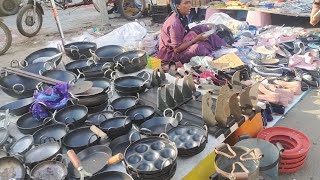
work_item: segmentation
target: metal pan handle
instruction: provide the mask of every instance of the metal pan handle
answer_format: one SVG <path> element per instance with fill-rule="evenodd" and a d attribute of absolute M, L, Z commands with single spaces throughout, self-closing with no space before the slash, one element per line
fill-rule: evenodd
<path fill-rule="evenodd" d="M 55 161 L 60 162 L 67 166 L 68 164 L 67 159 L 62 155 L 64 154 L 57 154 L 56 156 L 52 158 L 52 161 Z"/>
<path fill-rule="evenodd" d="M 129 123 L 128 124 L 132 121 L 127 117 L 129 116 L 126 116 L 123 126 L 124 128 L 127 124 L 128 121 Z"/>
<path fill-rule="evenodd" d="M 99 114 L 98 117 L 98 122 L 101 123 L 102 121 L 101 122 L 101 117 L 104 117 L 104 120 L 103 121 L 108 119 L 105 114 Z"/>
<path fill-rule="evenodd" d="M 130 60 L 129 61 L 130 65 L 131 64 L 135 61 L 133 60 L 137 60 L 137 63 L 141 63 L 141 61 L 139 57 L 135 57 Z"/>
<path fill-rule="evenodd" d="M 151 79 L 151 75 L 147 72 L 145 72 L 142 77 L 143 79 L 146 74 L 147 76 L 147 78 L 144 82 L 142 86 L 148 83 L 148 81 L 149 83 Z"/>
<path fill-rule="evenodd" d="M 164 138 L 165 138 L 169 140 L 169 136 L 165 133 L 162 133 L 158 136 Z"/>
<path fill-rule="evenodd" d="M 107 73 L 111 71 L 110 76 L 111 76 L 111 80 L 112 78 L 111 74 L 116 71 L 112 71 L 109 67 L 104 73 L 104 77 L 107 77 Z"/>
<path fill-rule="evenodd" d="M 110 87 L 106 92 L 108 95 L 108 99 L 111 99 L 114 95 L 114 91 L 112 86 L 110 86 Z"/>
<path fill-rule="evenodd" d="M 112 71 L 114 72 L 111 72 L 110 77 L 111 75 L 111 80 L 113 81 L 117 78 L 116 75 L 117 77 L 117 72 L 116 71 Z M 118 77 L 119 77 L 119 76 L 118 75 Z"/>
<path fill-rule="evenodd" d="M 136 131 L 132 133 L 129 135 L 129 141 L 131 145 L 133 142 L 132 138 L 134 134 L 138 134 L 139 135 L 139 139 L 141 139 L 141 135 Z"/>
<path fill-rule="evenodd" d="M 13 60 L 10 62 L 10 66 L 13 68 L 15 68 L 24 67 L 20 65 L 21 63 L 17 60 Z"/>
<path fill-rule="evenodd" d="M 19 61 L 19 66 L 24 67 L 28 66 L 30 64 L 25 60 L 21 60 L 23 61 Z M 22 63 L 22 62 L 26 64 L 24 66 Z"/>
<path fill-rule="evenodd" d="M 17 94 L 22 94 L 25 90 L 25 86 L 22 84 L 14 84 L 12 88 L 13 91 Z M 20 87 L 18 86 L 22 87 L 22 90 L 17 90 L 16 87 Z"/>
<path fill-rule="evenodd" d="M 106 108 L 106 110 L 109 110 L 110 107 L 110 111 L 113 112 L 114 112 L 114 109 L 112 105 L 108 105 Z"/>
<path fill-rule="evenodd" d="M 224 143 L 216 147 L 214 151 L 215 151 L 216 154 L 219 154 L 224 156 L 230 159 L 235 158 L 237 155 L 232 149 L 229 144 L 226 144 Z M 226 146 L 227 148 L 232 155 L 227 154 L 223 152 L 220 151 L 225 148 Z"/>
<path fill-rule="evenodd" d="M 121 66 L 121 68 L 125 69 L 125 68 L 120 62 L 116 62 L 116 64 L 114 68 L 117 69 L 119 69 L 117 68 Z"/>
<path fill-rule="evenodd" d="M 94 134 L 102 138 L 107 139 L 108 137 L 109 136 L 100 129 L 94 125 L 93 124 L 90 128 L 90 130 L 94 133 L 96 133 Z"/>
<path fill-rule="evenodd" d="M 233 179 L 248 179 L 249 171 L 241 162 L 236 162 L 232 164 L 232 170 L 230 174 L 230 177 L 228 178 Z M 242 172 L 235 172 L 236 170 L 236 165 L 237 165 L 244 171 Z"/>
<path fill-rule="evenodd" d="M 109 62 L 107 62 L 103 64 L 102 69 L 106 68 L 107 66 L 111 67 L 113 65 Z"/>
<path fill-rule="evenodd" d="M 71 124 L 77 121 L 76 120 L 74 117 L 67 116 L 69 117 L 66 117 L 64 120 L 64 122 L 67 126 L 67 124 Z M 68 123 L 67 120 L 70 119 L 73 121 L 70 123 Z"/>
<path fill-rule="evenodd" d="M 208 137 L 208 128 L 206 124 L 203 126 L 204 131 L 205 129 L 206 137 Z"/>
<path fill-rule="evenodd" d="M 86 62 L 87 66 L 90 66 L 97 63 L 93 60 L 89 59 L 88 61 L 87 59 L 87 64 Z"/>
<path fill-rule="evenodd" d="M 178 120 L 179 124 L 181 122 L 183 118 L 183 114 L 180 112 L 178 112 L 176 113 L 174 118 Z"/>
<path fill-rule="evenodd" d="M 124 155 L 121 153 L 119 153 L 115 155 L 108 159 L 106 162 L 107 165 L 112 165 L 116 164 L 120 162 L 124 159 Z"/>
<path fill-rule="evenodd" d="M 83 76 L 85 79 L 85 74 L 78 69 L 77 68 L 78 76 L 82 77 L 80 76 Z"/>
<path fill-rule="evenodd" d="M 119 61 L 121 63 L 125 62 L 124 61 L 124 59 L 128 59 L 127 60 L 130 64 L 130 59 L 126 56 L 122 56 Z"/>
<path fill-rule="evenodd" d="M 133 116 L 133 120 L 136 121 L 136 117 L 140 116 L 141 117 L 143 118 L 141 119 L 145 119 L 144 115 L 141 114 L 141 113 L 137 113 Z"/>
<path fill-rule="evenodd" d="M 146 128 L 140 128 L 140 133 L 142 133 L 146 135 L 152 135 L 152 131 L 150 129 Z"/>
<path fill-rule="evenodd" d="M 202 136 L 202 137 L 197 146 L 200 147 L 202 143 L 208 142 L 207 141 L 207 137 L 206 136 Z"/>
<path fill-rule="evenodd" d="M 175 127 L 170 123 L 167 123 L 165 126 L 164 132 L 166 133 L 173 128 Z M 171 128 L 168 130 L 169 125 Z"/>
<path fill-rule="evenodd" d="M 168 108 L 163 111 L 163 115 L 164 117 L 168 117 L 173 118 L 174 116 L 174 111 L 170 108 Z M 171 116 L 167 116 L 167 112 L 170 112 L 171 114 Z"/>
<path fill-rule="evenodd" d="M 99 138 L 98 135 L 94 134 L 92 135 L 91 135 L 88 141 L 87 147 L 89 147 L 91 142 L 92 137 L 96 137 Z"/>
<path fill-rule="evenodd" d="M 36 86 L 36 90 L 40 91 L 44 91 L 43 84 L 43 82 L 39 82 Z"/>
<path fill-rule="evenodd" d="M 121 112 L 117 111 L 113 113 L 113 116 L 116 117 L 117 113 L 119 116 L 123 116 L 123 114 Z"/>
<path fill-rule="evenodd" d="M 161 165 L 161 169 L 162 171 L 164 167 L 165 169 L 166 162 L 167 162 L 171 163 L 173 160 L 174 159 L 169 158 L 171 159 L 168 159 L 164 160 Z M 172 161 L 170 162 L 169 160 L 170 160 Z"/>

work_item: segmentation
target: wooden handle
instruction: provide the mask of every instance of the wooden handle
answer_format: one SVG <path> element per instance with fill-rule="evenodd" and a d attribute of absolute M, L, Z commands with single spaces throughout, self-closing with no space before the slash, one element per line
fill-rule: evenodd
<path fill-rule="evenodd" d="M 94 125 L 93 124 L 90 128 L 91 131 L 97 135 L 102 138 L 108 138 L 107 134 L 105 133 L 100 129 Z"/>
<path fill-rule="evenodd" d="M 113 156 L 109 159 L 108 159 L 106 163 L 108 164 L 106 165 L 111 165 L 116 164 L 120 162 L 124 159 L 124 157 L 122 153 L 119 153 Z"/>
<path fill-rule="evenodd" d="M 68 150 L 67 153 L 68 156 L 75 169 L 79 169 L 77 168 L 81 167 L 81 163 L 76 154 L 74 151 L 75 150 Z"/>

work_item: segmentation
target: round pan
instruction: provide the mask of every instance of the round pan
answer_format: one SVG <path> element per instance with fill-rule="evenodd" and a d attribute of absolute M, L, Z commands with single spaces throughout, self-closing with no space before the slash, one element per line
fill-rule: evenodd
<path fill-rule="evenodd" d="M 101 122 L 107 119 L 109 119 L 113 117 L 114 117 L 115 113 L 111 111 L 103 111 L 99 112 L 89 115 L 88 119 L 86 120 L 85 124 L 89 126 L 94 125 L 99 126 Z"/>
<path fill-rule="evenodd" d="M 58 80 L 65 82 L 69 82 L 75 80 L 77 78 L 76 74 L 73 73 L 68 71 L 60 70 L 49 70 L 42 73 L 43 76 Z"/>
<path fill-rule="evenodd" d="M 140 124 L 154 116 L 155 112 L 155 109 L 153 107 L 145 105 L 138 105 L 140 106 L 136 106 L 126 111 L 126 116 L 129 116 L 132 122 L 136 124 Z"/>
<path fill-rule="evenodd" d="M 179 120 L 173 117 L 152 117 L 152 118 L 144 122 L 140 125 L 140 131 L 142 134 L 158 136 L 159 135 L 162 133 L 166 133 L 166 129 L 170 128 L 167 126 L 175 127 L 179 124 Z"/>
<path fill-rule="evenodd" d="M 56 156 L 56 155 L 60 153 L 61 149 L 59 142 L 52 142 L 48 143 L 42 144 L 31 149 L 25 154 L 25 162 L 26 164 L 31 166 L 32 167 L 36 164 L 43 161 L 49 160 Z"/>
<path fill-rule="evenodd" d="M 51 123 L 51 118 L 47 118 L 42 121 L 39 121 L 34 118 L 33 117 L 31 112 L 27 113 L 18 118 L 17 122 L 16 123 L 17 127 L 21 133 L 26 134 L 32 134 L 43 127 Z"/>
<path fill-rule="evenodd" d="M 32 53 L 25 58 L 25 60 L 29 65 L 34 63 L 33 62 L 33 61 L 39 58 L 44 57 L 51 57 L 56 55 L 60 53 L 61 53 L 57 48 L 45 48 L 41 49 Z M 56 57 L 51 59 L 46 60 L 48 61 L 53 62 L 57 65 L 61 62 L 62 57 L 62 53 L 61 55 L 61 56 Z"/>
<path fill-rule="evenodd" d="M 0 127 L 0 146 L 4 145 L 7 141 L 10 135 L 9 134 L 7 129 L 3 127 Z"/>
<path fill-rule="evenodd" d="M 120 97 L 112 101 L 110 104 L 114 109 L 114 111 L 118 111 L 122 113 L 125 113 L 125 111 L 133 107 L 138 104 L 139 99 L 137 97 L 133 96 L 122 96 L 124 97 Z"/>
<path fill-rule="evenodd" d="M 88 58 L 92 57 L 91 51 L 89 50 L 94 51 L 97 49 L 97 45 L 95 43 L 91 42 L 87 42 L 83 41 L 84 42 L 77 42 L 71 43 L 64 45 L 64 48 L 67 56 L 73 60 L 78 60 L 84 58 Z"/>
<path fill-rule="evenodd" d="M 130 131 L 132 127 L 132 125 L 131 121 L 128 117 L 124 116 L 118 116 L 120 117 L 116 117 L 110 118 L 105 120 L 100 123 L 99 128 L 107 134 L 108 134 L 109 138 L 112 139 L 113 139 L 122 135 L 124 135 Z"/>
<path fill-rule="evenodd" d="M 78 75 L 79 74 L 78 69 L 81 73 L 83 69 L 89 66 L 91 65 L 89 64 L 93 64 L 87 59 L 81 59 L 83 60 L 72 61 L 66 64 L 65 67 L 67 71 L 70 71 Z"/>
<path fill-rule="evenodd" d="M 119 64 L 117 67 L 117 69 L 121 72 L 126 74 L 131 73 L 137 72 L 143 69 L 144 69 L 147 64 L 147 56 L 145 51 L 139 50 L 134 50 L 132 51 L 128 51 L 118 55 L 119 56 L 114 57 L 114 62 Z"/>
<path fill-rule="evenodd" d="M 85 78 L 100 77 L 104 77 L 102 76 L 109 77 L 112 71 L 113 64 L 108 62 L 107 63 L 103 63 L 93 64 L 82 69 L 82 73 L 84 74 Z M 109 74 L 108 72 L 109 70 Z"/>
<path fill-rule="evenodd" d="M 87 180 L 133 180 L 133 178 L 128 174 L 123 172 L 115 171 L 109 171 L 105 172 L 102 172 L 92 176 Z"/>
<path fill-rule="evenodd" d="M 113 62 L 114 57 L 125 52 L 125 48 L 121 47 L 122 46 L 112 45 L 108 45 L 98 48 L 95 52 L 96 56 L 98 57 L 99 61 L 104 62 Z"/>
<path fill-rule="evenodd" d="M 29 135 L 25 136 L 24 136 L 18 140 L 11 146 L 9 151 L 11 155 L 12 154 L 16 154 L 23 155 L 28 151 L 29 151 L 34 143 L 34 141 L 33 136 Z"/>
<path fill-rule="evenodd" d="M 88 113 L 91 114 L 92 114 L 105 110 L 108 105 L 108 101 L 105 101 L 105 102 L 99 105 L 95 106 L 88 106 Z"/>
<path fill-rule="evenodd" d="M 99 87 L 103 89 L 105 91 L 109 90 L 111 87 L 111 81 L 108 79 L 104 77 L 94 77 L 90 78 L 86 78 L 85 81 L 91 81 L 93 83 L 93 87 Z"/>
<path fill-rule="evenodd" d="M 79 128 L 67 133 L 65 136 L 62 141 L 65 146 L 69 149 L 73 149 L 75 152 L 79 152 L 87 147 L 98 144 L 100 140 L 101 139 L 91 131 L 89 127 L 81 127 L 83 128 Z"/>
<path fill-rule="evenodd" d="M 97 145 L 95 146 L 89 147 L 83 150 L 77 154 L 77 156 L 80 161 L 83 168 L 84 169 L 88 172 L 92 174 L 94 174 L 98 172 L 103 169 L 106 165 L 106 161 L 112 156 L 112 152 L 110 148 L 106 146 L 101 145 Z M 69 163 L 68 166 L 69 175 L 72 177 L 76 178 L 80 178 L 80 174 L 79 174 L 78 170 L 73 167 L 72 163 Z"/>
<path fill-rule="evenodd" d="M 140 139 L 141 139 L 141 137 L 139 133 L 135 131 L 129 134 L 123 135 L 121 136 L 116 138 L 110 142 L 109 147 L 110 147 L 112 151 L 112 155 L 117 155 L 115 154 L 121 153 L 123 154 L 127 148 L 131 143 L 136 141 Z"/>
<path fill-rule="evenodd" d="M 72 124 L 73 127 L 80 127 L 84 122 L 87 118 L 88 113 L 88 109 L 86 106 L 80 105 L 70 105 L 72 106 L 68 106 L 58 111 L 54 116 L 55 121 L 59 122 L 66 125 L 71 124 Z"/>
<path fill-rule="evenodd" d="M 50 161 L 45 161 L 38 164 L 32 169 L 30 173 L 32 179 L 41 180 L 63 180 L 67 178 L 68 172 L 66 165 L 61 162 L 52 160 Z"/>
<path fill-rule="evenodd" d="M 58 123 L 56 124 L 51 125 L 41 128 L 43 129 L 40 129 L 33 134 L 34 143 L 37 144 L 41 144 L 53 141 L 59 141 L 67 134 L 68 130 L 67 126 L 63 124 Z"/>
<path fill-rule="evenodd" d="M 97 106 L 105 103 L 108 99 L 108 95 L 106 94 L 98 94 L 98 95 L 86 97 L 78 97 L 79 101 L 78 103 L 82 105 L 89 107 L 87 108 Z M 89 109 L 88 110 L 89 112 Z"/>
<path fill-rule="evenodd" d="M 26 171 L 24 166 L 22 162 L 16 158 L 12 157 L 4 157 L 0 158 L 0 170 L 1 174 L 0 178 L 7 179 L 25 179 Z"/>
<path fill-rule="evenodd" d="M 40 71 L 55 69 L 55 68 L 54 64 L 47 62 L 49 63 L 41 62 L 36 62 L 38 63 L 29 64 L 29 65 L 24 67 L 23 69 L 22 67 L 22 70 L 36 74 L 39 74 Z"/>
<path fill-rule="evenodd" d="M 143 89 L 146 89 L 146 86 L 145 86 L 148 81 L 148 80 L 143 79 L 142 77 L 134 76 L 125 76 L 117 78 L 114 81 L 115 90 L 122 92 L 128 92 L 139 91 Z"/>
<path fill-rule="evenodd" d="M 13 114 L 17 116 L 21 116 L 21 115 L 26 113 L 28 112 L 31 105 L 34 101 L 34 99 L 32 96 L 31 98 L 19 99 L 21 100 L 14 101 L 4 105 L 0 107 L 0 110 L 5 110 L 9 109 L 9 113 Z"/>

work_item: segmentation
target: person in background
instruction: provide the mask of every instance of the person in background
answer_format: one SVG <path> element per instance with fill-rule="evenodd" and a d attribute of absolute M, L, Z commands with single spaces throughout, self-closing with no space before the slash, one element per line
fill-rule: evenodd
<path fill-rule="evenodd" d="M 172 12 L 166 20 L 161 28 L 159 49 L 158 56 L 163 62 L 168 62 L 173 61 L 178 62 L 185 63 L 189 62 L 192 57 L 197 56 L 211 56 L 212 52 L 226 45 L 223 39 L 222 39 L 215 34 L 212 34 L 208 36 L 204 36 L 204 33 L 210 30 L 207 25 L 199 25 L 189 29 L 187 16 L 190 12 L 191 8 L 191 0 L 171 0 L 170 4 Z"/>
<path fill-rule="evenodd" d="M 316 13 L 320 10 L 320 0 L 314 0 L 311 13 L 310 16 L 310 24 L 314 26 L 320 21 L 320 16 L 318 16 L 315 18 L 313 18 Z"/>

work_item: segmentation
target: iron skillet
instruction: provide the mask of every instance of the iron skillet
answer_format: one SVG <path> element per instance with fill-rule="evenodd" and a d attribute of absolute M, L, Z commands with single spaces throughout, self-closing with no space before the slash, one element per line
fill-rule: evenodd
<path fill-rule="evenodd" d="M 107 119 L 107 117 L 103 117 L 106 119 L 100 123 L 99 128 L 107 134 L 108 134 L 109 138 L 112 139 L 113 139 L 122 135 L 124 135 L 130 131 L 132 127 L 132 123 L 129 117 L 125 116 L 118 116 L 120 117 L 115 117 Z"/>
<path fill-rule="evenodd" d="M 0 110 L 5 110 L 9 109 L 9 113 L 14 114 L 12 115 L 20 116 L 28 112 L 31 105 L 34 101 L 34 99 L 32 96 L 31 98 L 19 99 L 21 100 L 14 101 L 4 105 L 0 107 Z"/>
<path fill-rule="evenodd" d="M 70 62 L 65 65 L 66 70 L 69 71 L 70 71 L 76 74 L 77 75 L 79 74 L 79 70 L 81 73 L 83 69 L 91 65 L 92 64 L 94 64 L 94 61 L 92 60 L 84 59 L 80 59 L 82 60 L 72 61 Z"/>
<path fill-rule="evenodd" d="M 107 45 L 109 46 L 105 46 L 98 48 L 95 52 L 95 54 L 98 60 L 98 61 L 103 62 L 113 62 L 114 57 L 125 52 L 125 48 L 122 47 L 117 45 Z"/>
<path fill-rule="evenodd" d="M 57 48 L 43 48 L 45 49 L 41 49 L 32 53 L 25 58 L 25 61 L 29 64 L 33 64 L 36 59 L 43 57 L 52 57 L 60 53 L 61 53 Z M 46 60 L 53 63 L 56 65 L 57 65 L 61 62 L 62 56 L 62 54 L 59 56 L 55 57 L 51 59 Z M 26 65 L 25 63 L 24 65 Z"/>
<path fill-rule="evenodd" d="M 150 80 L 150 75 L 149 73 L 145 73 L 143 76 L 143 77 L 134 76 L 126 76 L 115 78 L 115 73 L 112 73 L 111 75 L 114 80 L 114 87 L 116 91 L 129 93 L 130 92 L 137 92 L 139 93 L 145 91 L 146 87 L 146 85 Z M 147 75 L 147 80 L 143 79 L 145 78 L 142 78 Z"/>
<path fill-rule="evenodd" d="M 16 121 L 17 127 L 21 133 L 26 134 L 32 134 L 43 127 L 51 123 L 52 118 L 50 117 L 47 118 L 41 121 L 39 121 L 34 118 L 33 117 L 31 112 L 27 113 L 18 118 L 17 123 Z"/>
<path fill-rule="evenodd" d="M 57 122 L 61 123 L 66 124 L 66 125 L 71 124 L 71 128 L 81 127 L 87 118 L 88 113 L 88 109 L 86 106 L 80 105 L 70 105 L 72 106 L 68 106 L 54 113 L 54 120 Z"/>
<path fill-rule="evenodd" d="M 118 111 L 122 113 L 125 113 L 125 111 L 135 106 L 140 102 L 139 95 L 137 96 L 139 97 L 131 96 L 124 96 L 117 98 L 110 103 L 111 106 L 113 107 L 114 111 Z"/>
<path fill-rule="evenodd" d="M 53 141 L 59 141 L 66 135 L 69 130 L 69 129 L 66 125 L 59 123 L 51 125 L 41 128 L 43 129 L 40 129 L 33 134 L 34 143 L 37 145 Z"/>
<path fill-rule="evenodd" d="M 68 71 L 60 70 L 50 70 L 46 71 L 39 73 L 43 76 L 58 80 L 65 82 L 70 82 L 75 81 L 78 77 L 73 73 Z"/>
<path fill-rule="evenodd" d="M 126 74 L 137 72 L 143 69 L 144 69 L 147 64 L 147 56 L 145 51 L 139 50 L 132 50 L 134 51 L 129 51 L 122 53 L 115 57 L 114 56 L 114 61 L 118 70 L 123 73 Z"/>
<path fill-rule="evenodd" d="M 17 179 L 25 179 L 26 173 L 26 168 L 23 164 L 18 158 L 12 157 L 8 156 L 10 157 L 4 157 L 0 158 L 0 179 L 12 179 L 10 178 Z"/>
<path fill-rule="evenodd" d="M 154 116 L 155 112 L 155 109 L 151 106 L 143 105 L 139 105 L 127 110 L 125 114 L 130 117 L 131 121 L 135 124 L 139 125 L 146 121 L 147 120 Z"/>
<path fill-rule="evenodd" d="M 140 133 L 147 135 L 158 136 L 162 133 L 166 133 L 169 128 L 176 127 L 181 121 L 183 117 L 181 112 L 178 112 L 174 117 L 174 113 L 173 110 L 169 109 L 165 109 L 163 113 L 163 117 L 154 117 L 144 122 L 139 126 L 140 128 Z M 170 111 L 171 112 L 171 116 L 167 116 L 168 113 L 166 112 Z"/>
<path fill-rule="evenodd" d="M 85 123 L 87 126 L 91 126 L 94 125 L 99 126 L 100 124 L 103 120 L 111 118 L 115 116 L 116 112 L 110 111 L 103 111 L 99 112 L 89 115 L 88 119 L 85 122 Z"/>
<path fill-rule="evenodd" d="M 123 172 L 115 171 L 105 171 L 107 172 L 102 172 L 92 176 L 92 177 L 89 178 L 89 180 L 133 180 L 133 178 L 128 174 Z"/>
<path fill-rule="evenodd" d="M 87 42 L 83 41 L 84 42 L 77 42 L 71 43 L 64 45 L 64 48 L 67 56 L 73 60 L 77 60 L 85 58 L 89 58 L 92 57 L 90 50 L 93 51 L 94 51 L 97 49 L 97 45 L 95 43 L 91 42 Z"/>

